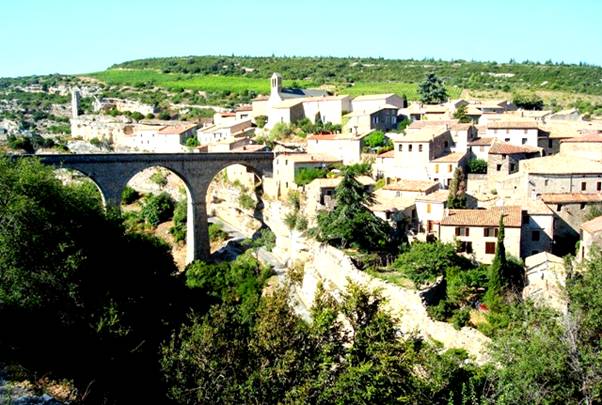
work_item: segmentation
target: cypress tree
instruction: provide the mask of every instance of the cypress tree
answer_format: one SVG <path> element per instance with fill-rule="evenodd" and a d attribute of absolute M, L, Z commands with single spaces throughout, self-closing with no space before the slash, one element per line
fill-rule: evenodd
<path fill-rule="evenodd" d="M 503 218 L 503 213 L 500 217 L 497 240 L 494 259 L 489 268 L 489 276 L 488 289 L 484 300 L 491 306 L 497 302 L 508 285 L 508 267 L 504 242 L 504 236 L 505 232 Z"/>

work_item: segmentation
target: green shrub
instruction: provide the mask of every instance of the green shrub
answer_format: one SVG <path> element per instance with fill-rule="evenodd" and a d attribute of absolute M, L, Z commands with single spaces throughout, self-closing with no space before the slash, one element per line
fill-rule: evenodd
<path fill-rule="evenodd" d="M 268 117 L 264 115 L 260 115 L 256 117 L 255 116 L 255 120 L 257 127 L 262 128 L 264 128 L 267 122 Z"/>
<path fill-rule="evenodd" d="M 312 181 L 317 178 L 325 178 L 330 170 L 324 167 L 320 168 L 315 168 L 302 168 L 298 170 L 295 174 L 295 183 L 299 186 L 303 186 L 308 184 Z"/>
<path fill-rule="evenodd" d="M 239 206 L 243 209 L 250 210 L 254 209 L 256 207 L 256 203 L 254 199 L 248 194 L 247 193 L 243 193 L 239 196 L 238 203 L 239 201 Z"/>
<path fill-rule="evenodd" d="M 174 210 L 173 219 L 173 226 L 170 228 L 170 232 L 176 242 L 186 241 L 187 229 L 187 199 L 179 200 Z"/>
<path fill-rule="evenodd" d="M 486 161 L 482 159 L 471 159 L 468 163 L 468 171 L 469 173 L 478 174 L 486 174 L 487 172 L 487 161 Z"/>
<path fill-rule="evenodd" d="M 141 216 L 148 225 L 156 226 L 170 219 L 173 215 L 175 203 L 171 196 L 164 192 L 157 195 L 149 195 L 144 198 L 143 204 L 141 212 Z"/>
<path fill-rule="evenodd" d="M 122 194 L 122 202 L 127 205 L 131 204 L 138 200 L 140 197 L 140 195 L 136 190 L 129 186 L 126 186 L 123 191 Z"/>
<path fill-rule="evenodd" d="M 222 241 L 227 240 L 229 236 L 227 232 L 226 232 L 222 229 L 222 225 L 217 223 L 213 223 L 209 224 L 208 229 L 209 238 L 211 242 L 218 242 Z"/>
<path fill-rule="evenodd" d="M 156 170 L 149 178 L 149 180 L 156 184 L 161 188 L 165 187 L 168 183 L 167 175 L 160 170 Z"/>
<path fill-rule="evenodd" d="M 466 326 L 470 319 L 470 309 L 469 307 L 465 307 L 455 312 L 451 319 L 453 325 L 455 329 L 460 329 L 464 326 Z"/>

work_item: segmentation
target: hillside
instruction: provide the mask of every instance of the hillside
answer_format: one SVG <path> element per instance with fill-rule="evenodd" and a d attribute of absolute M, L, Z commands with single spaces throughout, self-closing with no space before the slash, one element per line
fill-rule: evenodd
<path fill-rule="evenodd" d="M 454 61 L 426 60 L 390 60 L 379 58 L 290 57 L 195 56 L 134 60 L 114 65 L 106 72 L 100 74 L 100 78 L 107 74 L 118 75 L 116 69 L 125 69 L 157 74 L 174 73 L 188 85 L 192 75 L 212 75 L 236 77 L 236 81 L 258 79 L 262 83 L 275 71 L 280 72 L 284 78 L 302 85 L 309 84 L 315 85 L 332 84 L 352 95 L 377 90 L 379 84 L 394 85 L 398 82 L 407 86 L 400 91 L 411 93 L 409 84 L 420 83 L 427 72 L 434 72 L 445 81 L 448 86 L 472 90 L 495 90 L 508 91 L 518 89 L 573 92 L 594 95 L 602 95 L 602 67 L 587 65 L 575 65 L 531 62 L 515 63 L 478 62 L 458 60 Z M 263 91 L 267 84 L 258 84 L 255 91 Z M 159 80 L 159 75 L 148 79 Z M 362 89 L 348 88 L 355 85 Z"/>

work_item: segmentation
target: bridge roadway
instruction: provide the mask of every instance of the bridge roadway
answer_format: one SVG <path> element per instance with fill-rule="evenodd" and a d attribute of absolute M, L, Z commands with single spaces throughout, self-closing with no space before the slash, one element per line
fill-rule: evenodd
<path fill-rule="evenodd" d="M 116 154 L 59 154 L 35 155 L 41 162 L 55 167 L 75 170 L 90 178 L 99 187 L 105 206 L 120 207 L 122 191 L 132 177 L 143 170 L 155 166 L 164 167 L 179 176 L 186 185 L 188 199 L 187 240 L 187 261 L 208 258 L 210 252 L 207 220 L 206 197 L 208 187 L 213 178 L 224 168 L 233 164 L 240 164 L 259 176 L 272 175 L 273 152 L 248 152 L 244 153 L 138 153 Z"/>

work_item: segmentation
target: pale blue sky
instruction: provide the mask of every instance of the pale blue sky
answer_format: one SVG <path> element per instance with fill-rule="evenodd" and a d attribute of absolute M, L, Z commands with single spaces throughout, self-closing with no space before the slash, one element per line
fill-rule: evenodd
<path fill-rule="evenodd" d="M 502 1 L 444 0 L 301 0 L 297 1 L 249 0 L 145 0 L 0 0 L 0 77 L 55 73 L 81 73 L 102 70 L 115 63 L 133 59 L 148 57 L 218 54 L 227 55 L 292 55 L 369 56 L 391 58 L 422 58 L 463 59 L 507 61 L 511 58 L 522 60 L 584 62 L 602 65 L 602 1 L 596 0 L 508 0 Z"/>

